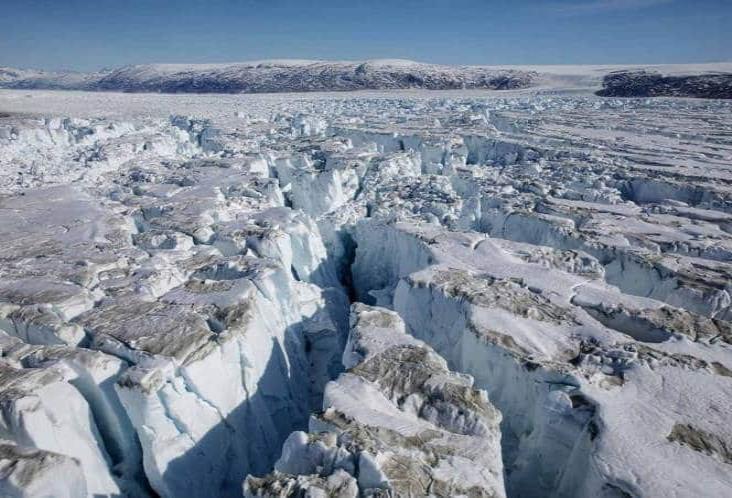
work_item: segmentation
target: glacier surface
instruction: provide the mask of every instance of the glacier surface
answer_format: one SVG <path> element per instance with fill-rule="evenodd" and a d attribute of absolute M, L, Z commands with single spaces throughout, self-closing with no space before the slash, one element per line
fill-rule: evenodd
<path fill-rule="evenodd" d="M 464 496 L 475 497 L 717 497 L 732 494 L 732 106 L 724 100 L 599 98 L 587 90 L 539 91 L 245 95 L 134 95 L 0 89 L 0 492 L 3 496 L 256 497 Z"/>

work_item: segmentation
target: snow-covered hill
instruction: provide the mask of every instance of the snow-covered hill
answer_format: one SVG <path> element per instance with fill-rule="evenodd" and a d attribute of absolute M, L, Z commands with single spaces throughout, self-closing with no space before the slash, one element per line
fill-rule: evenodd
<path fill-rule="evenodd" d="M 92 90 L 97 82 L 107 73 L 104 72 L 85 73 L 70 71 L 46 71 L 30 69 L 19 69 L 8 67 L 0 67 L 0 88 L 33 89 L 86 90 Z"/>
<path fill-rule="evenodd" d="M 102 78 L 96 86 L 106 90 L 180 92 L 249 92 L 253 93 L 270 92 L 332 91 L 342 90 L 419 88 L 426 89 L 449 89 L 472 88 L 499 89 L 524 88 L 531 84 L 534 74 L 527 71 L 501 70 L 469 66 L 453 67 L 419 63 L 408 61 L 382 61 L 350 62 L 294 61 L 275 61 L 220 65 L 154 65 L 132 66 L 117 70 Z"/>
<path fill-rule="evenodd" d="M 105 73 L 82 74 L 78 73 L 29 71 L 6 68 L 0 71 L 0 87 L 11 88 L 102 90 L 133 92 L 242 93 L 332 91 L 376 89 L 459 89 L 466 88 L 489 89 L 512 89 L 529 87 L 537 76 L 533 71 L 511 70 L 477 66 L 445 66 L 402 60 L 379 60 L 360 62 L 343 62 L 292 60 L 274 60 L 227 64 L 160 64 L 128 66 Z"/>
<path fill-rule="evenodd" d="M 732 63 L 659 65 L 506 66 L 447 66 L 396 59 L 361 61 L 327 61 L 286 59 L 223 64 L 154 64 L 125 66 L 121 68 L 88 73 L 64 71 L 45 71 L 0 67 L 0 88 L 105 91 L 148 93 L 265 93 L 416 89 L 439 90 L 467 89 L 500 90 L 533 88 L 545 90 L 595 92 L 602 96 L 638 97 L 667 96 L 714 98 L 730 98 L 732 94 Z"/>

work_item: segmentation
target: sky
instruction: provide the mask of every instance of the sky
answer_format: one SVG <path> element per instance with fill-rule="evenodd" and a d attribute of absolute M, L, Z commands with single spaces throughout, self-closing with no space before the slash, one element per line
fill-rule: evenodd
<path fill-rule="evenodd" d="M 522 65 L 527 64 L 634 64 L 732 61 L 732 0 L 325 0 L 321 1 L 263 0 L 0 0 L 0 65 L 25 68 L 89 70 L 153 62 L 182 63 L 228 62 L 283 58 L 350 60 L 397 58 L 448 64 Z"/>

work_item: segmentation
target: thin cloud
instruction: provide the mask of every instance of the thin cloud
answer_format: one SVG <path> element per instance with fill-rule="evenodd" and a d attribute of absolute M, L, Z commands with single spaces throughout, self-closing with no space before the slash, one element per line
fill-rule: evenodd
<path fill-rule="evenodd" d="M 673 2 L 675 0 L 591 0 L 587 1 L 555 2 L 544 5 L 549 10 L 557 14 L 570 15 L 597 14 L 596 13 L 636 10 L 656 6 Z"/>

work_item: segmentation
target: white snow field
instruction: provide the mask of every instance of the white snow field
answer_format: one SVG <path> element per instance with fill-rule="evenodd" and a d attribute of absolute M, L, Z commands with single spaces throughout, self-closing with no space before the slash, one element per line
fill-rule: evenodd
<path fill-rule="evenodd" d="M 732 497 L 732 101 L 672 98 L 616 99 L 556 86 L 541 90 L 250 95 L 169 95 L 0 90 L 0 497 L 376 497 L 665 498 Z"/>

